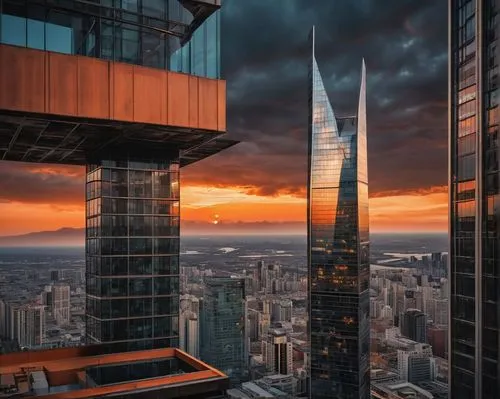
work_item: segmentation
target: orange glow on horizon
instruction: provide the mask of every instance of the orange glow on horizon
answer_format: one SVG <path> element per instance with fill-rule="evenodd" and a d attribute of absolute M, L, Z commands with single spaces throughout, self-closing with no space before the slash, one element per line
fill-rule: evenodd
<path fill-rule="evenodd" d="M 181 192 L 181 216 L 183 220 L 200 222 L 215 225 L 224 225 L 237 222 L 248 223 L 265 221 L 270 223 L 291 222 L 305 223 L 306 217 L 306 200 L 288 195 L 269 197 L 246 194 L 243 190 L 237 187 L 229 188 L 220 188 L 193 186 L 184 186 Z M 375 232 L 443 232 L 447 231 L 448 209 L 448 195 L 440 190 L 429 190 L 423 193 L 387 195 L 370 198 L 370 231 Z M 22 234 L 31 232 L 56 230 L 63 227 L 81 227 L 85 226 L 84 203 L 63 205 L 13 202 L 0 202 L 0 236 Z"/>

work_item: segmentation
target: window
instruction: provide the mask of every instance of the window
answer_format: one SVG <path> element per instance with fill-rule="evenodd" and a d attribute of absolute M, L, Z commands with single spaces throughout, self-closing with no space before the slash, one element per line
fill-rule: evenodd
<path fill-rule="evenodd" d="M 24 18 L 6 14 L 1 14 L 1 19 L 0 23 L 1 29 L 1 34 L 0 36 L 2 43 L 19 46 L 26 46 L 26 19 Z"/>

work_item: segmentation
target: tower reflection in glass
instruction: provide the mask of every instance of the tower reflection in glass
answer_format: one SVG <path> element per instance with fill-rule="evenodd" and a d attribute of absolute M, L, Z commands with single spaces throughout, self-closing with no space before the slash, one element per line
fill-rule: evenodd
<path fill-rule="evenodd" d="M 340 118 L 336 117 L 325 90 L 314 54 L 314 27 L 311 33 L 312 53 L 309 72 L 309 149 L 308 182 L 308 233 L 309 313 L 311 398 L 363 399 L 370 397 L 369 362 L 369 241 L 366 118 L 366 76 L 364 60 L 362 64 L 361 85 L 357 115 Z"/>

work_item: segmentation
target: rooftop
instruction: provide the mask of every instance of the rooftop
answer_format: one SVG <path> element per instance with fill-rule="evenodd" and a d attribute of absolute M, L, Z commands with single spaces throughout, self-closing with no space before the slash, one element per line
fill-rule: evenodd
<path fill-rule="evenodd" d="M 107 354 L 102 354 L 103 345 L 16 353 L 2 356 L 0 364 L 0 399 L 19 397 L 27 398 L 76 399 L 95 398 L 110 395 L 129 395 L 146 390 L 158 390 L 167 397 L 174 398 L 193 397 L 185 395 L 204 395 L 208 393 L 224 391 L 228 385 L 228 379 L 226 375 L 178 349 L 166 348 L 142 351 Z"/>

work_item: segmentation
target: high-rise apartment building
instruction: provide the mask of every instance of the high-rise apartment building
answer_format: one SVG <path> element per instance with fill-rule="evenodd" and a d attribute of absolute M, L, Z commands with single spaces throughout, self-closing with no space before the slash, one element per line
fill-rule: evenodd
<path fill-rule="evenodd" d="M 500 299 L 499 293 L 500 263 L 500 226 L 499 117 L 498 97 L 499 69 L 499 2 L 495 0 L 449 0 L 449 175 L 450 211 L 449 272 L 450 294 L 449 351 L 449 377 L 450 397 L 454 399 L 471 398 L 481 399 L 500 397 Z"/>
<path fill-rule="evenodd" d="M 270 305 L 271 315 L 271 322 L 292 322 L 292 312 L 293 304 L 291 300 L 287 299 L 285 300 L 276 300 L 272 301 Z"/>
<path fill-rule="evenodd" d="M 290 338 L 284 328 L 270 328 L 268 331 L 268 335 L 262 343 L 262 352 L 267 371 L 276 374 L 288 375 L 293 373 L 293 346 Z"/>
<path fill-rule="evenodd" d="M 88 343 L 119 343 L 124 351 L 178 346 L 179 324 L 179 169 L 218 152 L 236 143 L 223 137 L 226 129 L 225 83 L 220 74 L 220 32 L 219 23 L 221 0 L 114 0 L 72 1 L 0 0 L 0 160 L 78 165 L 86 167 L 86 339 Z"/>
<path fill-rule="evenodd" d="M 364 61 L 361 70 L 361 82 L 358 109 L 354 115 L 340 118 L 335 113 L 328 98 L 315 57 L 313 28 L 312 35 L 312 59 L 310 64 L 309 121 L 308 219 L 309 313 L 311 398 L 368 399 L 370 394 L 369 365 L 369 240 L 366 117 L 366 75 Z"/>
<path fill-rule="evenodd" d="M 44 306 L 32 304 L 18 305 L 13 305 L 10 310 L 11 312 L 10 338 L 16 340 L 21 348 L 33 349 L 38 348 L 43 344 L 45 333 L 45 310 Z"/>
<path fill-rule="evenodd" d="M 238 384 L 246 379 L 248 371 L 248 352 L 246 323 L 247 317 L 247 310 L 245 298 L 245 278 L 239 278 L 211 277 L 213 278 L 205 278 L 203 299 L 201 309 L 200 358 L 205 362 L 223 371 L 230 379 L 233 384 Z"/>
<path fill-rule="evenodd" d="M 399 320 L 400 324 L 400 330 L 402 335 L 408 338 L 417 342 L 423 343 L 427 343 L 427 334 L 426 330 L 427 324 L 427 316 L 421 311 L 417 309 L 409 309 L 402 313 Z"/>
<path fill-rule="evenodd" d="M 65 284 L 56 284 L 52 286 L 52 301 L 51 305 L 52 311 L 52 315 L 59 326 L 60 325 L 68 325 L 70 321 L 71 316 L 70 301 L 70 286 Z"/>

